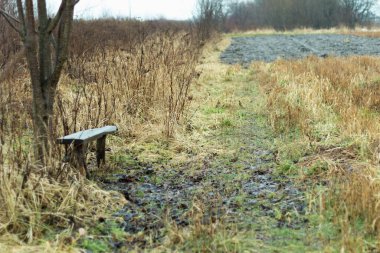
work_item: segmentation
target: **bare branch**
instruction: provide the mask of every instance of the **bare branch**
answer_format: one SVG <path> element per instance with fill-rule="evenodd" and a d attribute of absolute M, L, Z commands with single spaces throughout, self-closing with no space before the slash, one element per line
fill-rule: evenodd
<path fill-rule="evenodd" d="M 64 11 L 66 6 L 66 1 L 68 0 L 62 0 L 62 1 L 57 13 L 53 19 L 51 20 L 47 30 L 48 33 L 51 33 L 57 26 L 62 17 L 62 15 Z M 79 3 L 80 0 L 73 0 L 73 6 L 74 6 Z"/>
<path fill-rule="evenodd" d="M 47 29 L 47 32 L 50 33 L 56 28 L 58 24 L 61 19 L 63 13 L 65 9 L 66 4 L 66 0 L 62 0 L 61 4 L 57 13 L 53 19 L 51 20 L 49 25 Z"/>
<path fill-rule="evenodd" d="M 23 31 L 25 34 L 26 32 L 26 28 L 25 17 L 23 7 L 22 0 L 17 0 L 17 6 L 18 14 L 24 30 Z"/>
<path fill-rule="evenodd" d="M 10 26 L 17 32 L 21 35 L 22 34 L 22 30 L 15 25 L 14 22 L 19 23 L 21 22 L 15 18 L 14 17 L 10 15 L 6 12 L 4 10 L 0 9 L 0 13 L 5 19 Z"/>
<path fill-rule="evenodd" d="M 33 0 L 26 0 L 26 29 L 28 34 L 31 34 L 35 32 L 35 24 L 34 7 Z"/>
<path fill-rule="evenodd" d="M 65 63 L 68 56 L 68 46 L 73 20 L 75 6 L 80 0 L 61 0 L 61 6 L 53 19 L 49 20 L 47 12 L 46 0 L 12 0 L 17 2 L 17 7 L 18 17 L 15 18 L 2 9 L 0 9 L 0 16 L 4 16 L 6 20 L 12 28 L 19 32 L 24 46 L 23 49 L 29 69 L 33 99 L 33 118 L 36 158 L 44 162 L 45 151 L 49 150 L 49 144 L 48 139 L 52 132 L 52 118 L 54 111 L 54 103 L 58 82 Z M 57 41 L 55 41 L 53 31 L 58 27 L 58 36 Z M 1 72 L 0 75 L 1 80 L 6 77 Z M 37 12 L 34 8 L 37 2 Z M 38 31 L 35 30 L 38 23 Z"/>
<path fill-rule="evenodd" d="M 49 81 L 56 86 L 58 82 L 64 64 L 67 58 L 68 50 L 68 46 L 71 29 L 73 20 L 74 8 L 76 0 L 68 0 L 65 7 L 61 18 L 62 20 L 59 25 L 56 52 L 56 56 L 53 73 L 49 79 Z"/>
<path fill-rule="evenodd" d="M 45 0 L 38 0 L 37 3 L 38 16 L 39 24 L 39 30 L 45 31 L 47 27 L 48 17 L 47 11 L 46 2 Z"/>
<path fill-rule="evenodd" d="M 56 50 L 57 50 L 58 45 L 57 44 L 56 38 L 55 38 L 53 33 L 51 34 L 50 35 L 50 41 L 55 51 Z"/>
<path fill-rule="evenodd" d="M 4 10 L 0 8 L 0 12 L 4 15 L 5 15 L 15 22 L 20 24 L 21 23 L 20 20 L 19 20 L 13 16 L 9 14 L 9 13 Z"/>

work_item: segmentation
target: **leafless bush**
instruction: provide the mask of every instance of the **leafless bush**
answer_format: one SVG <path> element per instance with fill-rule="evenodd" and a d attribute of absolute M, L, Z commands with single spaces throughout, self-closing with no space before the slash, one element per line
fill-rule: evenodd
<path fill-rule="evenodd" d="M 130 21 L 108 21 L 103 22 L 98 21 L 96 28 L 100 31 L 109 31 L 108 26 L 112 23 L 117 24 L 112 34 L 108 34 L 108 41 L 96 40 L 99 44 L 87 50 L 80 48 L 74 48 L 68 64 L 67 73 L 69 78 L 67 86 L 61 88 L 76 87 L 73 91 L 61 91 L 67 94 L 71 94 L 70 99 L 62 97 L 60 112 L 62 117 L 61 124 L 72 131 L 82 128 L 98 126 L 104 124 L 117 123 L 123 126 L 130 124 L 132 118 L 137 118 L 144 121 L 160 121 L 164 126 L 165 135 L 169 137 L 173 135 L 174 125 L 179 121 L 188 101 L 188 93 L 190 85 L 196 74 L 195 67 L 199 53 L 199 49 L 196 37 L 188 30 L 167 27 L 161 24 L 136 22 Z M 73 107 L 81 108 L 81 112 L 71 109 Z M 65 113 L 64 109 L 69 112 L 76 112 L 71 115 Z M 90 30 L 95 28 L 91 25 L 86 29 Z M 78 34 L 74 32 L 74 36 L 86 36 Z M 77 38 L 82 41 L 87 39 Z M 100 30 L 99 26 L 104 26 Z"/>
<path fill-rule="evenodd" d="M 16 57 L 16 61 L 13 57 L 20 50 L 21 46 L 20 41 L 17 34 L 6 22 L 4 18 L 0 14 L 0 75 L 0 84 L 4 79 L 9 78 L 16 68 L 13 66 L 20 61 L 20 57 Z M 12 15 L 15 15 L 15 9 L 14 2 L 10 0 L 0 0 L 0 9 L 5 10 Z"/>
<path fill-rule="evenodd" d="M 119 126 L 121 136 L 127 137 L 133 131 L 151 131 L 159 128 L 163 136 L 173 136 L 175 132 L 175 125 L 179 122 L 188 102 L 188 93 L 191 82 L 197 75 L 195 68 L 200 50 L 195 36 L 184 23 L 178 23 L 171 28 L 169 23 L 111 21 L 80 21 L 74 30 L 69 61 L 59 85 L 54 115 L 53 124 L 57 135 L 67 134 L 82 129 L 112 124 Z M 21 64 L 16 76 L 3 81 L 0 87 L 0 207 L 0 236 L 7 233 L 18 234 L 20 240 L 31 241 L 42 236 L 48 226 L 54 224 L 58 229 L 80 224 L 89 212 L 99 213 L 110 208 L 111 194 L 100 190 L 95 186 L 81 180 L 75 171 L 62 161 L 63 152 L 55 142 L 56 136 L 52 136 L 48 159 L 44 167 L 35 165 L 33 161 L 32 102 L 28 70 Z M 115 25 L 115 30 L 110 29 Z"/>
<path fill-rule="evenodd" d="M 217 32 L 221 32 L 224 28 L 226 16 L 225 9 L 225 5 L 224 0 L 198 0 L 196 13 L 194 18 L 197 29 L 197 33 L 200 41 L 206 41 L 211 37 Z"/>

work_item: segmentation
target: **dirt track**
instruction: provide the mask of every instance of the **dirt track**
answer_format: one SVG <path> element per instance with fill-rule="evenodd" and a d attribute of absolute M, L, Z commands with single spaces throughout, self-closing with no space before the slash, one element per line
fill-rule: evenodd
<path fill-rule="evenodd" d="M 294 59 L 303 58 L 312 55 L 317 55 L 321 57 L 332 56 L 367 55 L 380 56 L 380 39 L 355 36 L 349 35 L 327 34 L 309 34 L 307 35 L 263 35 L 248 37 L 241 37 L 233 38 L 233 42 L 230 46 L 221 56 L 222 62 L 229 64 L 241 64 L 246 65 L 253 61 L 263 61 L 270 62 L 279 59 Z"/>

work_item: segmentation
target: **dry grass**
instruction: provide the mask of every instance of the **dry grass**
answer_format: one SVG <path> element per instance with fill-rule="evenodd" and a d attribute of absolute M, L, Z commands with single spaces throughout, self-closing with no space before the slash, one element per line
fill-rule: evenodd
<path fill-rule="evenodd" d="M 72 241 L 71 232 L 75 234 L 78 228 L 94 221 L 97 217 L 106 215 L 108 210 L 113 210 L 124 203 L 123 197 L 116 193 L 103 191 L 94 184 L 79 178 L 76 172 L 66 164 L 62 163 L 60 153 L 50 157 L 46 167 L 42 167 L 33 161 L 33 146 L 31 130 L 32 126 L 30 115 L 30 102 L 26 76 L 16 80 L 11 83 L 6 82 L 2 84 L 0 95 L 1 104 L 0 109 L 0 192 L 0 241 L 14 246 L 37 242 L 43 238 L 51 238 L 53 244 L 65 246 L 67 240 Z M 62 233 L 67 235 L 54 238 L 53 235 Z M 29 247 L 18 249 L 26 252 Z M 56 148 L 50 152 L 57 152 Z"/>
<path fill-rule="evenodd" d="M 344 29 L 344 30 L 340 32 L 344 34 L 349 34 L 354 35 L 367 37 L 372 38 L 379 38 L 380 36 L 380 29 L 377 27 L 370 29 L 364 28 L 352 30 L 348 29 Z"/>
<path fill-rule="evenodd" d="M 359 141 L 363 152 L 371 156 L 374 163 L 378 161 L 379 126 L 378 122 L 379 118 L 378 111 L 380 107 L 380 88 L 379 81 L 380 65 L 375 57 L 359 57 L 322 59 L 311 57 L 305 60 L 289 61 L 281 61 L 271 64 L 255 66 L 263 71 L 260 77 L 263 87 L 268 95 L 268 107 L 270 111 L 270 120 L 273 127 L 280 131 L 285 131 L 295 126 L 299 127 L 301 131 L 313 141 L 318 142 L 320 138 L 349 137 Z M 338 71 L 335 66 L 339 66 Z"/>
<path fill-rule="evenodd" d="M 367 241 L 368 236 L 380 237 L 379 224 L 380 189 L 378 172 L 380 159 L 380 87 L 379 83 L 380 71 L 379 58 L 367 56 L 357 57 L 320 59 L 315 57 L 292 61 L 279 61 L 267 64 L 259 63 L 255 64 L 251 67 L 257 73 L 261 86 L 267 97 L 267 106 L 270 122 L 273 128 L 282 134 L 298 129 L 308 141 L 313 154 L 305 158 L 297 165 L 315 170 L 322 162 L 329 170 L 320 169 L 319 176 L 315 180 L 328 180 L 330 190 L 327 197 L 319 203 L 320 211 L 330 204 L 335 214 L 334 223 L 341 227 L 342 241 L 342 250 L 354 252 L 376 248 L 379 245 L 369 245 Z"/>
<path fill-rule="evenodd" d="M 169 33 L 154 34 L 147 36 L 141 44 L 135 44 L 133 48 L 127 50 L 122 48 L 116 50 L 98 49 L 93 55 L 81 58 L 72 59 L 69 64 L 68 74 L 62 81 L 60 93 L 59 112 L 62 116 L 60 124 L 66 127 L 65 131 L 92 127 L 107 124 L 117 124 L 124 133 L 133 134 L 134 130 L 142 130 L 143 126 L 150 122 L 154 124 L 161 123 L 158 129 L 168 137 L 173 137 L 175 126 L 179 121 L 188 102 L 188 93 L 191 82 L 197 75 L 195 68 L 199 53 L 199 50 L 189 34 L 183 33 Z M 70 108 L 83 108 L 87 108 L 78 112 Z"/>
<path fill-rule="evenodd" d="M 253 30 L 245 31 L 235 31 L 226 35 L 231 36 L 252 36 L 261 35 L 284 34 L 341 34 L 361 36 L 373 38 L 377 38 L 380 37 L 380 29 L 377 27 L 370 28 L 364 27 L 358 27 L 354 29 L 342 26 L 342 27 L 331 28 L 327 29 L 318 29 L 318 30 L 310 28 L 297 28 L 292 30 L 278 31 L 272 28 L 261 28 Z"/>
<path fill-rule="evenodd" d="M 174 137 L 177 127 L 190 100 L 188 94 L 190 84 L 198 75 L 195 69 L 200 49 L 191 32 L 180 29 L 163 29 L 161 24 L 155 29 L 146 29 L 138 22 L 131 27 L 139 37 L 122 37 L 127 41 L 119 41 L 118 33 L 107 38 L 107 44 L 100 43 L 88 50 L 74 47 L 65 73 L 61 79 L 56 102 L 54 124 L 56 136 L 52 136 L 51 142 L 55 144 L 55 137 L 84 129 L 112 124 L 116 124 L 119 128 L 118 139 L 122 146 L 129 139 L 142 139 L 152 135 L 162 139 Z M 39 247 L 22 247 L 27 244 L 32 245 L 44 240 L 50 241 L 43 248 L 47 251 L 68 250 L 77 239 L 78 229 L 96 221 L 98 217 L 106 217 L 125 203 L 124 197 L 117 193 L 104 191 L 94 184 L 80 177 L 76 171 L 63 161 L 64 150 L 54 144 L 47 154 L 49 158 L 46 166 L 42 167 L 34 162 L 33 153 L 31 110 L 31 94 L 28 73 L 22 61 L 18 60 L 13 67 L 17 66 L 17 70 L 1 80 L 0 95 L 0 192 L 0 241 L 2 249 L 15 248 L 21 251 L 40 251 Z M 127 23 L 122 23 L 117 25 L 121 30 Z M 5 69 L 0 69 L 0 76 L 5 73 Z M 73 35 L 81 37 L 79 32 Z"/>
<path fill-rule="evenodd" d="M 178 31 L 152 32 L 145 30 L 144 35 L 138 38 L 127 38 L 126 47 L 119 41 L 111 46 L 102 43 L 89 51 L 76 49 L 61 80 L 57 99 L 55 125 L 58 136 L 82 129 L 112 124 L 118 125 L 120 132 L 116 143 L 111 143 L 112 150 L 125 149 L 126 142 L 135 143 L 150 139 L 161 140 L 175 137 L 179 141 L 172 147 L 179 150 L 196 149 L 194 161 L 202 163 L 202 155 L 215 152 L 222 155 L 229 150 L 205 139 L 226 120 L 224 114 L 215 113 L 208 115 L 199 111 L 200 105 L 233 110 L 252 102 L 248 96 L 240 101 L 235 87 L 228 84 L 228 79 L 242 71 L 240 66 L 226 66 L 218 62 L 218 52 L 228 45 L 228 40 L 207 45 L 201 67 L 196 67 L 201 52 L 191 33 Z M 282 61 L 268 64 L 260 63 L 253 65 L 251 72 L 258 78 L 267 97 L 267 107 L 271 124 L 279 132 L 288 132 L 295 128 L 300 129 L 316 153 L 303 161 L 305 167 L 312 167 L 321 160 L 326 162 L 330 170 L 322 176 L 330 180 L 332 187 L 327 198 L 323 198 L 319 206 L 320 210 L 331 203 L 337 215 L 335 221 L 342 229 L 342 243 L 346 248 L 365 247 L 365 239 L 354 233 L 355 220 L 363 220 L 365 231 L 376 237 L 380 237 L 379 208 L 380 187 L 377 172 L 380 159 L 379 153 L 380 65 L 375 57 L 329 58 L 325 60 L 312 57 L 292 62 Z M 30 92 L 27 71 L 19 61 L 17 71 L 12 77 L 2 81 L 0 91 L 0 206 L 5 207 L 0 210 L 0 248 L 7 250 L 14 247 L 21 252 L 26 243 L 35 243 L 42 238 L 50 238 L 43 250 L 54 252 L 59 250 L 74 251 L 69 245 L 78 239 L 78 229 L 101 216 L 123 204 L 123 198 L 114 193 L 102 191 L 96 186 L 78 177 L 77 173 L 62 162 L 63 149 L 53 146 L 48 166 L 43 168 L 33 163 L 31 132 Z M 222 216 L 203 224 L 206 206 L 201 202 L 196 202 L 188 214 L 192 224 L 188 229 L 179 229 L 174 225 L 168 225 L 167 245 L 163 245 L 163 251 L 172 248 L 185 249 L 187 241 L 200 242 L 196 251 L 239 251 L 240 240 L 249 241 L 237 232 L 224 227 Z M 213 84 L 225 84 L 223 94 L 214 95 Z M 32 248 L 26 247 L 25 251 L 42 251 L 40 247 Z M 201 80 L 195 82 L 201 71 Z M 301 29 L 299 33 L 310 32 Z M 195 84 L 190 94 L 190 86 Z M 192 132 L 186 137 L 184 132 Z"/>

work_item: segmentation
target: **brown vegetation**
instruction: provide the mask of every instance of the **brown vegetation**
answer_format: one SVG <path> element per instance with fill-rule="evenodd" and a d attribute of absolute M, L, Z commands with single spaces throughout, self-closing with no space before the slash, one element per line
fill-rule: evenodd
<path fill-rule="evenodd" d="M 187 107 L 193 98 L 189 93 L 191 84 L 201 74 L 195 69 L 201 53 L 201 44 L 213 31 L 218 30 L 224 16 L 219 5 L 210 9 L 215 12 L 209 20 L 208 9 L 204 9 L 205 18 L 194 31 L 187 22 L 143 22 L 132 20 L 110 20 L 76 21 L 74 25 L 69 57 L 59 84 L 52 123 L 54 135 L 51 141 L 60 136 L 84 129 L 111 124 L 117 125 L 120 131 L 117 139 L 124 150 L 126 142 L 135 141 L 149 135 L 159 139 L 171 139 L 176 137 L 178 126 L 186 120 Z M 301 174 L 301 180 L 315 179 L 316 184 L 328 182 L 329 191 L 320 194 L 316 205 L 323 216 L 329 205 L 335 214 L 334 222 L 341 230 L 343 245 L 353 251 L 366 248 L 364 239 L 353 232 L 358 220 L 363 221 L 363 229 L 367 235 L 380 236 L 379 209 L 380 186 L 376 170 L 380 160 L 379 151 L 380 65 L 375 57 L 328 58 L 324 59 L 311 57 L 303 60 L 253 64 L 252 71 L 244 71 L 250 78 L 242 78 L 245 92 L 252 92 L 246 85 L 255 78 L 259 79 L 263 91 L 267 98 L 268 118 L 273 128 L 279 133 L 287 133 L 298 130 L 307 141 L 307 150 L 312 150 L 312 154 L 296 162 L 298 166 L 307 168 Z M 62 245 L 69 245 L 78 238 L 74 231 L 120 207 L 126 201 L 119 194 L 102 190 L 79 175 L 77 171 L 63 161 L 67 151 L 52 143 L 45 165 L 37 164 L 33 155 L 32 94 L 28 72 L 13 33 L 0 22 L 0 26 L 8 35 L 0 34 L 0 53 L 0 207 L 0 243 L 5 240 L 9 244 L 11 240 L 16 244 L 30 243 L 59 234 L 54 240 Z M 228 251 L 224 244 L 227 239 L 236 248 L 236 239 L 226 232 L 222 219 L 210 224 L 202 224 L 207 208 L 206 199 L 201 202 L 195 202 L 188 215 L 194 220 L 188 229 L 182 230 L 168 221 L 168 244 L 187 247 L 186 242 L 205 238 L 218 242 L 211 247 L 202 245 L 203 249 Z M 206 63 L 204 79 L 227 83 L 221 101 L 229 108 L 241 108 L 252 102 L 249 95 L 240 101 L 234 87 L 229 82 L 231 76 L 239 77 L 240 67 L 229 67 Z M 215 121 L 209 129 L 234 125 L 225 115 L 203 116 Z M 199 103 L 212 99 L 212 90 L 208 90 L 195 100 Z M 219 110 L 220 100 L 207 102 L 210 108 Z M 193 155 L 194 161 L 205 167 L 204 161 Z M 327 170 L 318 167 L 321 161 L 327 163 Z M 199 144 L 199 135 L 194 135 L 192 140 Z M 318 168 L 317 173 L 307 173 L 313 168 Z M 209 151 L 220 145 L 208 145 Z M 204 127 L 199 123 L 199 132 Z M 215 46 L 214 51 L 221 50 Z"/>
<path fill-rule="evenodd" d="M 197 12 L 195 18 L 196 28 L 197 26 L 199 40 L 204 42 L 210 38 L 216 34 L 214 33 L 221 32 L 224 28 L 225 20 L 227 16 L 225 12 L 225 4 L 223 0 L 197 0 Z"/>
<path fill-rule="evenodd" d="M 17 33 L 0 17 L 0 31 L 2 31 L 0 34 L 0 70 L 7 70 L 0 72 L 0 82 L 10 76 L 15 70 L 15 68 L 9 64 L 10 61 L 14 60 L 13 56 L 20 50 L 21 46 Z M 8 0 L 4 0 L 0 2 L 0 9 L 3 9 L 10 13 L 14 14 L 14 10 L 11 8 L 6 8 L 10 6 Z M 19 57 L 14 57 L 17 58 Z"/>
<path fill-rule="evenodd" d="M 74 7 L 79 1 L 73 0 L 62 1 L 56 14 L 51 17 L 48 14 L 47 5 L 45 0 L 39 0 L 38 2 L 17 0 L 19 1 L 9 1 L 5 2 L 0 10 L 1 16 L 18 35 L 21 41 L 29 73 L 30 83 L 32 94 L 32 119 L 33 123 L 34 147 L 35 159 L 44 164 L 46 155 L 49 150 L 49 139 L 53 135 L 52 130 L 53 129 L 52 122 L 57 86 L 63 69 L 67 59 L 69 42 L 74 14 Z"/>
<path fill-rule="evenodd" d="M 82 109 L 84 104 L 91 108 L 81 112 L 82 123 L 77 121 L 78 114 L 67 115 L 74 111 L 65 106 L 67 112 L 60 111 L 69 122 L 62 122 L 66 127 L 65 132 L 82 128 L 93 127 L 103 124 L 119 124 L 122 129 L 130 129 L 146 121 L 161 122 L 166 137 L 172 137 L 174 133 L 174 127 L 179 121 L 188 101 L 188 92 L 191 82 L 197 75 L 195 68 L 199 53 L 199 45 L 190 30 L 171 29 L 164 26 L 155 26 L 151 23 L 127 22 L 132 26 L 121 26 L 122 22 L 115 21 L 116 32 L 110 33 L 108 21 L 78 24 L 83 28 L 80 33 L 75 33 L 74 38 L 83 41 L 83 32 L 87 30 L 90 35 L 90 41 L 97 41 L 98 45 L 85 47 L 81 45 L 73 47 L 71 56 L 68 63 L 66 81 L 77 88 L 69 91 L 65 90 L 64 94 L 71 94 L 72 99 L 62 102 L 76 104 Z M 95 28 L 105 32 L 96 33 L 90 31 Z M 101 38 L 108 38 L 107 42 Z M 96 38 L 91 38 L 95 34 Z"/>
<path fill-rule="evenodd" d="M 306 180 L 317 171 L 316 185 L 327 180 L 329 190 L 326 196 L 323 192 L 317 202 L 319 211 L 334 210 L 334 221 L 336 226 L 341 228 L 342 240 L 343 247 L 353 251 L 368 249 L 365 242 L 365 236 L 372 235 L 379 236 L 379 188 L 377 171 L 380 159 L 380 135 L 379 115 L 380 105 L 380 87 L 379 83 L 380 67 L 377 58 L 368 56 L 320 59 L 316 57 L 293 61 L 280 61 L 270 64 L 255 64 L 253 68 L 258 70 L 260 83 L 268 98 L 267 105 L 271 125 L 279 132 L 287 132 L 299 129 L 308 142 L 308 152 L 314 155 L 304 157 L 298 164 L 301 168 L 307 168 L 306 172 L 300 171 L 305 174 Z M 362 221 L 363 231 L 357 230 L 358 224 Z"/>
<path fill-rule="evenodd" d="M 192 80 L 198 76 L 195 67 L 201 50 L 193 32 L 181 23 L 150 23 L 131 21 L 104 20 L 106 21 L 81 21 L 74 24 L 73 41 L 70 50 L 70 57 L 57 91 L 57 98 L 54 109 L 53 128 L 56 137 L 83 129 L 111 124 L 118 125 L 121 137 L 128 138 L 147 132 L 158 135 L 162 138 L 169 138 L 175 136 L 175 130 L 189 102 L 188 93 Z M 35 164 L 33 154 L 31 90 L 28 73 L 22 60 L 12 65 L 14 74 L 2 81 L 0 89 L 0 203 L 3 208 L 0 212 L 0 234 L 3 236 L 8 234 L 17 235 L 16 240 L 31 242 L 46 235 L 54 227 L 59 232 L 73 227 L 77 228 L 108 210 L 116 209 L 123 201 L 119 195 L 103 191 L 83 179 L 67 164 L 63 162 L 64 151 L 52 142 L 50 154 L 44 167 Z M 5 49 L 9 44 L 1 44 Z M 108 205 L 112 199 L 113 205 Z"/>

